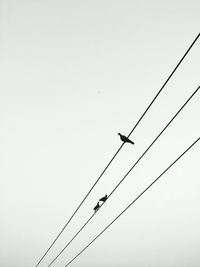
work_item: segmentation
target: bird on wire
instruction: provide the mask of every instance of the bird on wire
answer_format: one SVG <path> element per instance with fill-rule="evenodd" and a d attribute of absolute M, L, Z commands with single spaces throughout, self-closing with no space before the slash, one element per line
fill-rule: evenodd
<path fill-rule="evenodd" d="M 99 201 L 105 202 L 106 201 L 108 197 L 107 194 L 105 196 L 99 199 Z"/>
<path fill-rule="evenodd" d="M 99 202 L 97 202 L 97 205 L 93 208 L 94 212 L 97 212 L 100 207 Z"/>
<path fill-rule="evenodd" d="M 119 133 L 118 134 L 120 137 L 121 141 L 123 141 L 125 143 L 130 143 L 134 145 L 134 142 L 132 141 L 127 137 Z"/>

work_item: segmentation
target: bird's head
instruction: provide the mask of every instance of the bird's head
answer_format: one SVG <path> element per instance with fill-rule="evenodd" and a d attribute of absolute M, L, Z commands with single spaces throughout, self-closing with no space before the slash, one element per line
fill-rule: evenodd
<path fill-rule="evenodd" d="M 120 135 L 122 134 L 118 133 L 119 136 L 122 136 Z"/>

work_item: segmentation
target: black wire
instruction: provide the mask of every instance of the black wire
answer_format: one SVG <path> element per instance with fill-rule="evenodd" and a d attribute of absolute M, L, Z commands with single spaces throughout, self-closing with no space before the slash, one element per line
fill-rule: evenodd
<path fill-rule="evenodd" d="M 157 94 L 149 105 L 148 107 L 142 115 L 132 130 L 129 134 L 128 137 L 130 136 L 140 122 L 151 106 L 155 100 L 161 92 L 162 90 L 168 82 L 179 66 L 188 53 L 191 49 L 199 37 L 200 35 L 200 33 L 199 33 L 193 42 L 185 53 L 184 55 L 174 69 L 165 82 Z"/>
<path fill-rule="evenodd" d="M 200 88 L 200 86 L 199 86 L 186 101 L 176 113 L 163 129 L 152 142 L 139 158 L 135 163 L 125 175 L 120 181 L 117 185 L 111 192 L 108 196 L 108 198 L 110 197 L 119 186 L 125 179 L 139 162 L 144 156 L 147 152 L 157 140 L 163 133 L 177 116 L 183 109 L 197 92 Z M 48 266 L 49 267 L 55 262 L 55 261 L 64 251 L 76 237 L 83 229 L 86 226 L 96 213 L 94 213 L 85 223 L 73 237 L 59 253 L 50 263 Z M 104 203 L 100 206 L 102 207 Z"/>
<path fill-rule="evenodd" d="M 123 211 L 108 225 L 97 235 L 94 239 L 79 252 L 73 259 L 69 261 L 65 267 L 69 266 L 75 259 L 87 249 L 90 245 L 106 231 L 116 220 L 132 206 L 147 190 L 155 183 L 161 178 L 161 176 L 165 174 L 178 160 L 200 140 L 200 138 L 199 138 L 189 146 L 179 157 L 164 170 L 155 180 L 138 195 Z"/>
<path fill-rule="evenodd" d="M 143 157 L 152 146 L 162 134 L 172 122 L 182 110 L 192 98 L 198 91 L 200 88 L 200 86 L 197 87 L 197 88 L 187 100 L 177 112 L 167 124 L 154 140 L 144 152 L 139 158 L 136 162 L 126 174 L 123 178 L 112 191 L 108 197 L 110 197 L 118 187 L 128 175 L 133 169 L 137 164 Z"/>
<path fill-rule="evenodd" d="M 37 267 L 49 251 L 55 243 L 67 226 L 75 215 L 86 199 L 96 185 L 103 175 L 114 159 L 117 155 L 123 146 L 125 144 L 123 143 L 119 148 L 107 165 L 98 178 L 88 192 L 79 205 L 67 222 L 59 233 L 54 240 L 47 250 L 41 258 L 36 265 L 36 267 Z M 164 88 L 165 86 L 172 76 L 183 60 L 189 52 L 199 37 L 200 36 L 200 32 L 187 50 L 184 55 L 178 63 L 163 85 L 154 98 L 144 112 L 131 131 L 128 136 L 129 137 L 138 125 L 149 109 L 158 96 Z"/>
<path fill-rule="evenodd" d="M 93 217 L 96 213 L 97 212 L 93 213 L 85 223 L 73 237 L 66 245 L 59 253 L 49 264 L 48 267 L 50 267 L 56 260 L 64 251 L 76 237 L 83 229 L 89 222 Z"/>

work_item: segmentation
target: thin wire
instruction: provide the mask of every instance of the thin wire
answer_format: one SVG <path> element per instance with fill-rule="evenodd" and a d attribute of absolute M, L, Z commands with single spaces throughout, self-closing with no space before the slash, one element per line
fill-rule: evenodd
<path fill-rule="evenodd" d="M 161 176 L 165 174 L 178 160 L 194 146 L 200 139 L 199 137 L 198 139 L 189 146 L 180 156 L 165 169 L 154 181 L 139 194 L 124 210 L 108 225 L 97 235 L 94 239 L 79 252 L 73 259 L 69 261 L 65 267 L 69 266 L 77 257 L 81 254 L 97 239 L 113 224 L 116 220 L 132 206 L 147 190 L 161 178 Z"/>
<path fill-rule="evenodd" d="M 98 178 L 88 192 L 79 205 L 67 222 L 56 237 L 52 243 L 43 255 L 36 265 L 36 267 L 37 267 L 49 251 L 58 239 L 67 226 L 75 215 L 84 202 L 91 192 L 96 185 L 99 181 L 110 165 L 121 149 L 123 147 L 124 143 L 122 143 L 122 144 L 109 162 Z M 199 37 L 200 36 L 200 32 L 195 39 L 185 53 L 174 69 L 165 82 L 154 98 L 144 112 L 135 125 L 129 134 L 128 137 L 130 136 L 138 125 L 145 115 L 156 99 L 170 79 L 177 69 L 183 60 L 189 52 Z"/>
<path fill-rule="evenodd" d="M 56 260 L 64 251 L 76 237 L 83 229 L 89 222 L 93 217 L 96 213 L 97 212 L 93 213 L 85 223 L 73 237 L 66 245 L 59 253 L 50 263 L 48 266 L 49 267 L 53 264 Z"/>
<path fill-rule="evenodd" d="M 108 197 L 110 197 L 118 187 L 128 175 L 138 163 L 143 157 L 152 146 L 162 134 L 172 122 L 178 115 L 188 103 L 192 98 L 198 91 L 200 88 L 200 86 L 197 87 L 197 88 L 187 100 L 177 112 L 167 124 L 163 129 L 153 141 L 149 146 L 139 158 L 136 162 L 126 174 L 123 178 L 112 191 Z"/>
<path fill-rule="evenodd" d="M 125 179 L 139 162 L 144 156 L 147 152 L 158 139 L 168 127 L 178 115 L 188 103 L 192 98 L 198 91 L 200 89 L 200 85 L 186 101 L 182 106 L 176 113 L 163 129 L 152 142 L 139 158 L 135 163 L 125 175 L 120 181 L 114 189 L 112 190 L 107 199 L 111 196 L 114 192 Z M 73 237 L 59 253 L 50 263 L 48 266 L 49 267 L 52 265 L 55 261 L 64 251 L 76 237 L 83 229 L 86 226 L 96 213 L 94 213 L 85 223 Z M 100 206 L 102 207 L 105 202 Z"/>
<path fill-rule="evenodd" d="M 184 55 L 174 69 L 165 82 L 157 94 L 149 105 L 148 107 L 142 115 L 132 130 L 129 134 L 128 137 L 132 134 L 135 129 L 145 115 L 155 100 L 161 92 L 162 90 L 168 82 L 179 66 L 182 62 L 183 60 L 191 49 L 199 37 L 200 35 L 200 33 L 199 33 L 188 49 L 185 53 Z"/>

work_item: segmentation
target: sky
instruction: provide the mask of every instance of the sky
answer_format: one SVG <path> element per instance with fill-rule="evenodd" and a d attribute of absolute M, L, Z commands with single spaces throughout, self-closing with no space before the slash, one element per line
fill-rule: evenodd
<path fill-rule="evenodd" d="M 1 214 L 0 241 L 0 267 L 34 267 L 77 207 L 121 144 L 118 133 L 128 134 L 200 31 L 199 1 L 114 0 L 76 0 L 72 1 L 56 0 L 0 0 L 0 159 L 0 210 Z M 97 240 L 70 265 L 76 267 L 133 267 L 200 267 L 200 193 L 199 142 Z M 200 55 L 200 41 L 199 39 L 146 115 L 130 137 L 136 143 L 125 145 L 52 249 L 40 264 L 41 267 L 46 267 L 92 214 L 98 199 L 111 191 L 122 178 L 187 99 L 199 85 Z M 145 156 L 84 229 L 52 266 L 63 267 L 106 226 L 146 187 L 195 140 L 200 136 L 200 92 L 198 92 Z"/>

